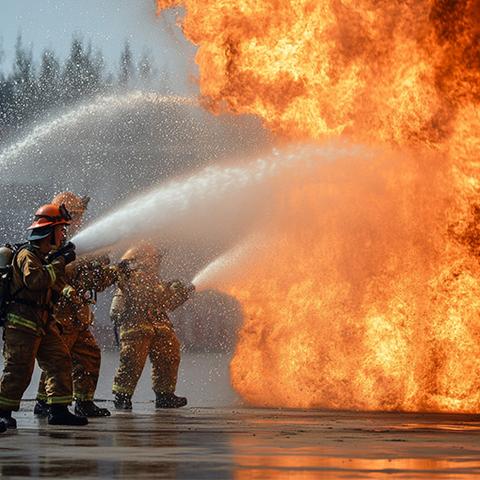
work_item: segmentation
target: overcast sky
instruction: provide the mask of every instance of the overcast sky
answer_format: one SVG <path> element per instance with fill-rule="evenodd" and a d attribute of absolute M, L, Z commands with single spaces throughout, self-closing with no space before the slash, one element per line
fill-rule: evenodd
<path fill-rule="evenodd" d="M 159 71 L 167 71 L 172 85 L 182 92 L 191 88 L 190 79 L 195 72 L 193 57 L 194 49 L 184 40 L 180 30 L 175 25 L 175 12 L 156 18 L 154 0 L 0 0 L 0 46 L 4 53 L 3 60 L 0 67 L 3 71 L 9 71 L 13 59 L 14 47 L 17 35 L 21 32 L 25 45 L 33 45 L 34 56 L 37 61 L 44 48 L 51 48 L 63 59 L 68 53 L 72 37 L 78 33 L 86 40 L 91 39 L 94 46 L 102 49 L 107 62 L 107 68 L 116 71 L 120 52 L 126 39 L 129 40 L 136 58 L 145 50 L 151 54 Z"/>

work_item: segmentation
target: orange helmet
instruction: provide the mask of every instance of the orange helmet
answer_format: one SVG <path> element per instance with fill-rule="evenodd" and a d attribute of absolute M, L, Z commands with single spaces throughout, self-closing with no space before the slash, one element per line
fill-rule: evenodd
<path fill-rule="evenodd" d="M 30 230 L 47 227 L 53 227 L 57 225 L 69 225 L 70 223 L 71 217 L 67 209 L 63 204 L 59 206 L 51 204 L 47 204 L 42 206 L 36 211 L 35 216 L 33 223 L 29 226 L 27 230 Z"/>
<path fill-rule="evenodd" d="M 157 267 L 162 259 L 163 255 L 161 251 L 151 243 L 146 241 L 141 241 L 135 246 L 130 248 L 125 252 L 121 258 L 121 260 L 126 260 L 133 261 L 139 266 L 153 266 Z"/>
<path fill-rule="evenodd" d="M 62 192 L 58 194 L 53 198 L 52 203 L 54 205 L 61 206 L 62 204 L 67 208 L 70 213 L 75 214 L 83 214 L 87 208 L 88 204 L 90 200 L 90 197 L 86 196 L 81 197 L 71 192 Z"/>

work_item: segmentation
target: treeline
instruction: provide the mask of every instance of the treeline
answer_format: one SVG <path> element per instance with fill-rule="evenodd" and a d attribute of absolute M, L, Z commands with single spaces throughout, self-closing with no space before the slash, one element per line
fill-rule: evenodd
<path fill-rule="evenodd" d="M 22 41 L 22 36 L 17 36 L 13 64 L 8 74 L 0 70 L 0 140 L 9 131 L 23 127 L 34 119 L 44 115 L 48 110 L 73 104 L 99 94 L 118 89 L 126 89 L 139 84 L 150 84 L 154 75 L 152 61 L 146 52 L 139 59 L 135 59 L 130 46 L 127 40 L 119 53 L 118 71 L 114 72 L 106 70 L 103 54 L 99 49 L 93 49 L 91 42 L 86 43 L 80 38 L 73 38 L 68 57 L 62 62 L 54 51 L 47 49 L 43 51 L 38 65 L 34 60 L 31 47 L 26 47 Z M 0 67 L 2 64 L 2 51 L 0 42 Z"/>

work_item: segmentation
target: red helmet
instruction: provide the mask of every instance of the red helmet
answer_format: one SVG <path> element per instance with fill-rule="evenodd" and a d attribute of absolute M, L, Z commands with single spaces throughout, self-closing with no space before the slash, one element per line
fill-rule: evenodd
<path fill-rule="evenodd" d="M 70 223 L 71 217 L 68 211 L 63 204 L 59 206 L 51 204 L 47 204 L 42 206 L 36 211 L 35 216 L 33 223 L 29 226 L 27 230 L 29 230 L 46 227 L 53 227 L 57 225 L 69 225 Z"/>

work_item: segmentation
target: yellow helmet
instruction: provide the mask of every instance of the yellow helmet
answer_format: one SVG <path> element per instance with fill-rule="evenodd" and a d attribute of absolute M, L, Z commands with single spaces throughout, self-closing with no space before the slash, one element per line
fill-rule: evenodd
<path fill-rule="evenodd" d="M 159 249 L 151 243 L 147 241 L 142 240 L 136 245 L 130 248 L 122 255 L 121 260 L 125 260 L 135 262 L 137 267 L 158 268 L 159 265 L 163 257 L 163 255 Z"/>
<path fill-rule="evenodd" d="M 52 200 L 52 204 L 59 206 L 63 204 L 71 214 L 83 214 L 87 208 L 88 204 L 91 198 L 87 196 L 82 197 L 71 192 L 62 192 L 56 195 Z"/>

